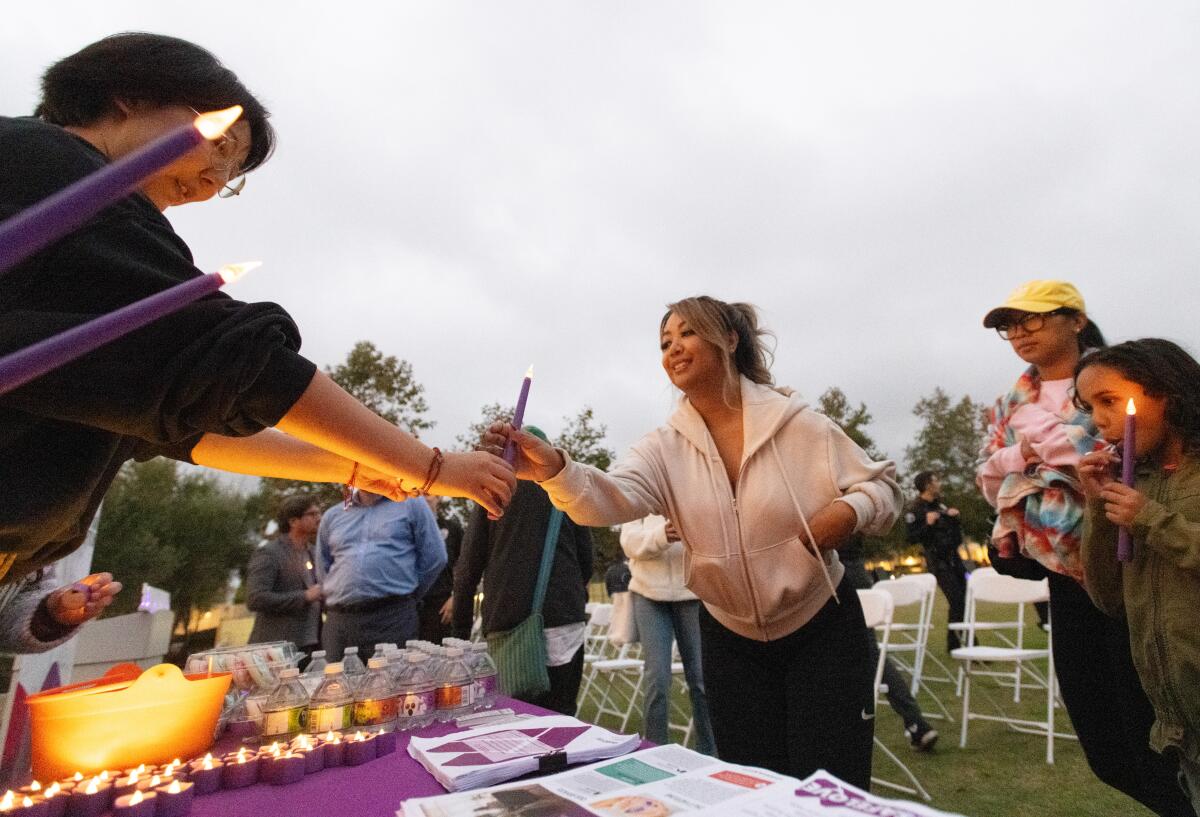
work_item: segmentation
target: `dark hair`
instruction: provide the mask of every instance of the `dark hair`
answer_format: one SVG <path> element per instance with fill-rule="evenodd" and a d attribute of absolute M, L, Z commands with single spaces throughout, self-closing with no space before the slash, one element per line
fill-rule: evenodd
<path fill-rule="evenodd" d="M 1166 398 L 1165 419 L 1171 429 L 1182 436 L 1185 450 L 1190 454 L 1200 454 L 1200 364 L 1180 346 L 1168 340 L 1155 338 L 1144 338 L 1101 349 L 1085 356 L 1077 363 L 1074 375 L 1076 382 L 1083 369 L 1097 365 L 1114 369 L 1127 379 L 1138 384 L 1149 396 Z M 1090 407 L 1079 397 L 1076 389 L 1075 405 L 1083 411 L 1090 411 Z"/>
<path fill-rule="evenodd" d="M 923 471 L 914 476 L 914 486 L 918 493 L 923 493 L 929 485 L 936 477 L 936 473 L 932 471 Z"/>
<path fill-rule="evenodd" d="M 281 533 L 289 533 L 291 520 L 302 517 L 311 507 L 319 507 L 319 503 L 314 496 L 306 494 L 299 494 L 286 497 L 280 504 L 276 520 Z"/>
<path fill-rule="evenodd" d="M 1086 324 L 1077 336 L 1079 351 L 1083 353 L 1091 349 L 1103 349 L 1107 344 L 1103 335 L 1097 324 L 1085 314 Z M 1079 310 L 1068 307 L 1062 307 L 1054 311 L 1069 317 L 1081 314 Z"/>
<path fill-rule="evenodd" d="M 87 126 L 117 111 L 116 101 L 154 106 L 187 105 L 202 112 L 241 105 L 251 133 L 250 152 L 242 169 L 247 172 L 264 164 L 274 150 L 275 136 L 266 107 L 209 51 L 188 41 L 163 35 L 133 32 L 109 36 L 53 64 L 42 77 L 42 97 L 34 115 L 59 126 Z"/>
<path fill-rule="evenodd" d="M 746 303 L 727 303 L 708 296 L 694 296 L 669 304 L 660 324 L 660 335 L 671 314 L 677 314 L 704 340 L 723 350 L 727 349 L 729 331 L 737 335 L 736 346 L 732 355 L 722 355 L 726 371 L 726 386 L 736 382 L 735 372 L 758 384 L 773 385 L 773 379 L 769 369 L 774 357 L 763 338 L 773 336 L 770 331 L 759 327 L 757 310 L 753 305 Z"/>

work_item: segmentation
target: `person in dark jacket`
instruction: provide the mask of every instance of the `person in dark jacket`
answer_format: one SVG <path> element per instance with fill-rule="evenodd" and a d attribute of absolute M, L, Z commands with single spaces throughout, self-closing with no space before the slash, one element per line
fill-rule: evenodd
<path fill-rule="evenodd" d="M 511 466 L 485 452 L 441 455 L 368 410 L 298 353 L 301 337 L 291 318 L 279 305 L 242 303 L 217 292 L 0 396 L 0 580 L 13 582 L 78 548 L 102 498 L 124 461 L 161 455 L 235 472 L 319 482 L 347 482 L 398 499 L 420 488 L 443 494 L 469 496 L 499 514 L 515 483 Z M 140 190 L 110 206 L 80 228 L 0 274 L 0 357 L 202 274 L 162 211 L 166 208 L 242 191 L 242 176 L 266 162 L 275 141 L 265 108 L 213 54 L 183 39 L 131 32 L 106 38 L 56 63 L 45 72 L 35 117 L 0 119 L 0 220 L 8 218 L 195 118 L 195 111 L 242 105 L 245 114 L 221 138 L 201 145 L 144 181 Z"/>
<path fill-rule="evenodd" d="M 474 507 L 466 529 L 454 578 L 453 629 L 457 637 L 468 638 L 472 628 L 473 597 L 482 576 L 483 586 L 482 630 L 485 634 L 512 629 L 529 616 L 552 506 L 544 490 L 530 482 L 520 482 L 503 519 L 489 520 L 485 508 Z M 593 549 L 590 531 L 563 516 L 542 611 L 547 642 L 550 691 L 528 702 L 563 714 L 574 715 L 583 666 L 583 643 L 586 626 L 587 585 L 593 568 Z M 525 431 L 545 437 L 536 427 L 526 426 Z"/>
<path fill-rule="evenodd" d="M 962 541 L 962 535 L 958 509 L 946 506 L 941 500 L 941 483 L 937 475 L 929 471 L 923 471 L 914 478 L 914 486 L 919 494 L 906 512 L 907 542 L 921 544 L 924 552 L 927 568 L 935 577 L 949 605 L 948 623 L 962 622 L 965 612 L 966 574 L 958 549 Z M 954 650 L 961 644 L 955 631 L 947 630 L 947 651 Z"/>
<path fill-rule="evenodd" d="M 322 588 L 316 577 L 312 547 L 321 519 L 321 509 L 311 496 L 300 495 L 284 498 L 277 518 L 280 534 L 277 538 L 256 550 L 250 561 L 247 577 L 247 607 L 257 615 L 250 636 L 250 643 L 290 641 L 308 656 L 319 646 Z"/>

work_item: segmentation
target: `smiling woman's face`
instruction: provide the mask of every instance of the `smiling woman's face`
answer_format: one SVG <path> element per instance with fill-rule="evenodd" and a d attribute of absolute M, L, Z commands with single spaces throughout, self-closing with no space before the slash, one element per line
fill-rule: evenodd
<path fill-rule="evenodd" d="M 685 321 L 673 312 L 665 321 L 660 336 L 660 345 L 663 367 L 672 383 L 686 394 L 705 389 L 720 388 L 727 374 L 722 357 L 723 351 L 711 343 L 703 339 Z"/>

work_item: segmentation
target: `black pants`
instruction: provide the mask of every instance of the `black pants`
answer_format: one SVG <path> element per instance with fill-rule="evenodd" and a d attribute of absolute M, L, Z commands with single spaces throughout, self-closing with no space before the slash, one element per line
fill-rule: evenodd
<path fill-rule="evenodd" d="M 719 755 L 723 761 L 762 767 L 802 779 L 822 767 L 852 785 L 869 789 L 874 729 L 873 665 L 869 662 L 862 609 L 855 590 L 844 579 L 837 590 L 840 604 L 831 599 L 807 624 L 783 638 L 767 642 L 745 638 L 725 628 L 702 606 L 700 616 L 703 672 Z"/>
<path fill-rule="evenodd" d="M 540 707 L 566 715 L 572 716 L 576 715 L 577 697 L 581 683 L 584 658 L 584 651 L 581 646 L 567 664 L 547 668 L 551 690 L 539 696 L 520 699 Z"/>
<path fill-rule="evenodd" d="M 936 578 L 938 585 L 948 602 L 948 623 L 962 622 L 965 614 L 966 579 L 964 565 L 959 557 L 953 553 L 950 559 L 931 558 L 927 551 L 926 556 L 928 569 Z M 947 651 L 959 648 L 960 642 L 957 633 L 947 629 Z"/>
<path fill-rule="evenodd" d="M 419 638 L 439 645 L 443 638 L 452 635 L 450 626 L 441 621 L 441 609 L 450 596 L 440 594 L 436 595 L 430 595 L 423 597 L 419 604 Z"/>
<path fill-rule="evenodd" d="M 399 597 L 380 608 L 362 612 L 351 612 L 328 609 L 325 623 L 322 633 L 322 641 L 329 663 L 342 660 L 346 646 L 358 646 L 358 656 L 365 662 L 373 654 L 376 643 L 394 643 L 401 646 L 408 640 L 417 638 L 418 630 L 417 600 L 411 596 Z"/>
<path fill-rule="evenodd" d="M 1148 741 L 1154 714 L 1133 665 L 1126 621 L 1109 618 L 1092 604 L 1085 591 L 1075 580 L 1059 574 L 1049 573 L 1050 603 L 1055 669 L 1068 714 L 1091 769 L 1101 781 L 1135 799 L 1160 815 L 1194 817 L 1194 812 L 1176 783 L 1177 765 L 1149 748 Z"/>

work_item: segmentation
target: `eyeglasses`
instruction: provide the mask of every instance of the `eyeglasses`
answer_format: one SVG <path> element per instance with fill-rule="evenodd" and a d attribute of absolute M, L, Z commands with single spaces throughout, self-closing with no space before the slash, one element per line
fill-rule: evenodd
<path fill-rule="evenodd" d="M 1051 316 L 1068 314 L 1072 311 L 1063 307 L 1046 313 L 1030 313 L 1011 322 L 1004 322 L 997 324 L 995 328 L 1000 337 L 1005 340 L 1010 340 L 1018 328 L 1025 334 L 1031 334 L 1041 330 L 1044 326 L 1047 318 Z"/>
<path fill-rule="evenodd" d="M 227 181 L 219 190 L 217 195 L 221 198 L 229 198 L 240 195 L 246 184 L 246 176 L 241 172 L 238 158 L 240 142 L 233 134 L 227 132 L 209 141 L 216 158 L 213 162 L 214 169 L 223 174 Z M 197 117 L 201 115 L 195 108 L 187 106 Z"/>

